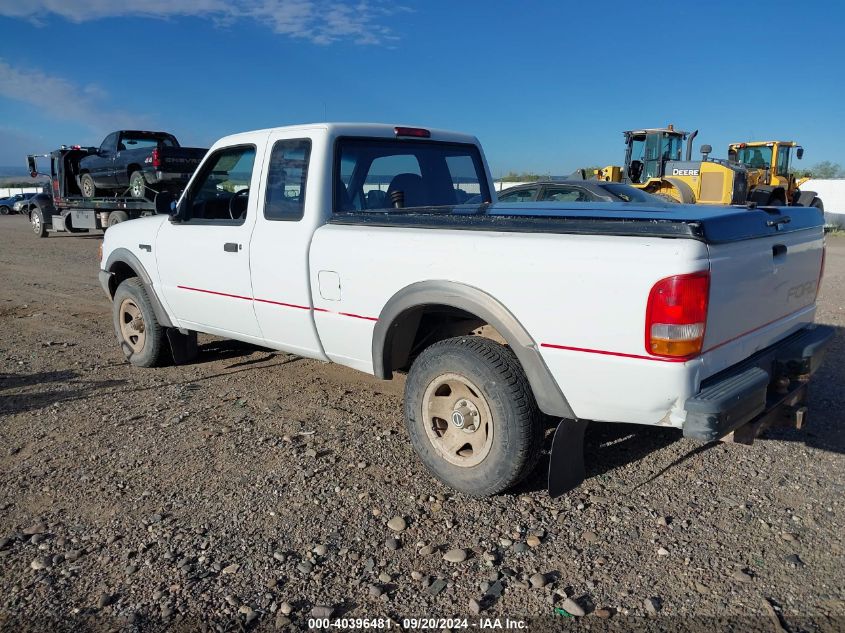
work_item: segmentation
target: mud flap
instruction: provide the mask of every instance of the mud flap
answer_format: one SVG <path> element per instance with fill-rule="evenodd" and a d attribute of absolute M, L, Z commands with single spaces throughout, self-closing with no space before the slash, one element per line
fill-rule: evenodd
<path fill-rule="evenodd" d="M 174 362 L 177 366 L 188 363 L 195 359 L 198 353 L 197 342 L 197 333 L 193 331 L 189 331 L 183 335 L 178 328 L 166 328 L 167 339 L 169 343 Z"/>
<path fill-rule="evenodd" d="M 584 420 L 563 419 L 559 424 L 555 432 L 550 456 L 548 478 L 548 492 L 551 497 L 557 497 L 579 486 L 585 480 L 584 449 L 584 435 L 588 422 Z"/>

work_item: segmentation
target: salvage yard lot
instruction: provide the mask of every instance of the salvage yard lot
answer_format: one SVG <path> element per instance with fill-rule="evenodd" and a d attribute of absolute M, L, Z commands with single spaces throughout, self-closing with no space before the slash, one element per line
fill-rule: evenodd
<path fill-rule="evenodd" d="M 304 627 L 314 606 L 350 617 L 477 616 L 548 617 L 570 596 L 597 622 L 596 611 L 621 624 L 629 617 L 736 618 L 747 629 L 773 630 L 773 617 L 787 630 L 842 630 L 845 624 L 845 434 L 842 423 L 845 377 L 841 329 L 813 385 L 808 430 L 772 432 L 751 447 L 695 444 L 671 429 L 595 424 L 587 430 L 587 482 L 558 500 L 546 496 L 541 469 L 517 490 L 486 500 L 472 500 L 445 488 L 428 475 L 411 450 L 402 422 L 401 381 L 382 382 L 348 369 L 205 336 L 197 363 L 145 371 L 128 366 L 115 343 L 109 303 L 96 280 L 98 235 L 34 237 L 23 217 L 0 217 L 0 624 L 11 629 L 51 620 L 97 627 L 130 622 L 155 629 L 180 622 L 192 629 L 205 622 L 219 629 Z M 845 238 L 830 237 L 818 321 L 845 327 Z M 442 556 L 450 549 L 466 549 L 465 562 L 446 562 Z M 402 517 L 407 527 L 397 532 L 386 525 L 392 517 Z"/>

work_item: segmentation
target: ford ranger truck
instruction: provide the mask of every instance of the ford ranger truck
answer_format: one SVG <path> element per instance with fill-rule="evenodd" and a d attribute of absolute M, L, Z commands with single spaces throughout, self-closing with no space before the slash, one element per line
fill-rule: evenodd
<path fill-rule="evenodd" d="M 109 134 L 103 141 L 100 147 L 81 159 L 78 166 L 78 186 L 84 198 L 94 198 L 101 192 L 127 192 L 134 198 L 154 198 L 155 193 L 164 190 L 182 189 L 205 154 L 207 149 L 182 147 L 172 134 L 160 132 L 121 130 Z"/>
<path fill-rule="evenodd" d="M 813 322 L 824 257 L 823 219 L 813 208 L 761 208 L 639 203 L 497 203 L 490 173 L 476 137 L 438 130 L 375 124 L 313 124 L 248 132 L 222 138 L 211 148 L 178 201 L 163 193 L 155 199 L 159 214 L 116 226 L 105 233 L 99 278 L 113 305 L 113 321 L 119 347 L 132 365 L 151 368 L 172 356 L 180 364 L 196 354 L 196 332 L 235 339 L 304 357 L 338 363 L 385 379 L 405 375 L 404 414 L 408 435 L 422 463 L 445 484 L 471 496 L 493 495 L 513 486 L 534 469 L 543 446 L 547 415 L 560 420 L 551 445 L 548 490 L 558 496 L 584 479 L 583 434 L 589 420 L 678 428 L 688 437 L 707 442 L 728 436 L 751 437 L 771 422 L 799 424 L 806 410 L 806 389 L 834 332 Z"/>

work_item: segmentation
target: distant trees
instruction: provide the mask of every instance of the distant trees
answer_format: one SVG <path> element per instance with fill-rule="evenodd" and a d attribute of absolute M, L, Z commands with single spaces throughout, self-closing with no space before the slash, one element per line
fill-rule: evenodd
<path fill-rule="evenodd" d="M 845 178 L 845 170 L 840 164 L 829 161 L 822 161 L 806 169 L 795 169 L 795 175 L 798 177 L 805 177 L 821 179 L 826 179 Z"/>
<path fill-rule="evenodd" d="M 537 174 L 525 172 L 518 173 L 516 172 L 510 171 L 499 179 L 499 180 L 507 182 L 534 182 L 544 178 L 544 176 Z"/>
<path fill-rule="evenodd" d="M 496 180 L 507 182 L 535 182 L 539 180 L 545 180 L 551 178 L 551 173 L 540 174 L 529 172 L 517 172 L 511 171 Z M 588 166 L 576 170 L 564 176 L 571 177 L 576 179 L 580 178 L 580 172 L 583 170 L 587 179 L 591 179 L 595 178 L 594 171 L 603 167 L 595 166 Z"/>

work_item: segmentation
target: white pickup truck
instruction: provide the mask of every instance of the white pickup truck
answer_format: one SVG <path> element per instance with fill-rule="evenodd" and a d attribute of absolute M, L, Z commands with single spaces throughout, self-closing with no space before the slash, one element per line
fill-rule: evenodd
<path fill-rule="evenodd" d="M 473 496 L 493 495 L 514 485 L 537 465 L 549 416 L 560 421 L 551 447 L 549 493 L 558 495 L 583 481 L 583 432 L 588 420 L 677 427 L 688 437 L 710 442 L 727 435 L 752 438 L 763 426 L 778 420 L 800 425 L 809 380 L 834 332 L 813 323 L 824 258 L 823 218 L 814 208 L 715 207 L 636 203 L 497 203 L 491 175 L 476 137 L 446 131 L 367 124 L 316 124 L 254 131 L 225 137 L 212 147 L 177 203 L 164 193 L 157 198 L 158 214 L 109 228 L 102 247 L 100 280 L 112 303 L 118 342 L 130 363 L 149 368 L 169 355 L 179 364 L 195 354 L 197 331 L 236 339 L 314 359 L 339 363 L 385 379 L 406 372 L 405 417 L 410 440 L 428 469 L 446 484 Z"/>

